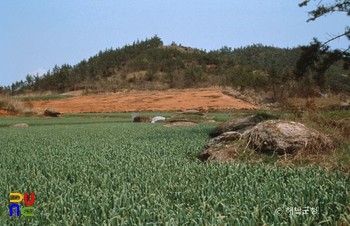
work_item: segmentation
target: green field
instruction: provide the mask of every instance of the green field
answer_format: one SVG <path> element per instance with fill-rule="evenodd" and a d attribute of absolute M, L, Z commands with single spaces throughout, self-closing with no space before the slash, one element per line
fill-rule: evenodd
<path fill-rule="evenodd" d="M 200 150 L 209 139 L 208 133 L 218 124 L 208 123 L 201 123 L 194 127 L 165 127 L 160 123 L 131 123 L 130 114 L 98 115 L 94 118 L 79 117 L 57 118 L 0 118 L 0 212 L 0 225 L 245 225 L 350 225 L 350 179 L 348 175 L 337 172 L 328 172 L 322 169 L 311 167 L 307 169 L 279 168 L 273 165 L 219 164 L 215 163 L 205 164 L 196 159 Z M 35 192 L 34 217 L 9 217 L 10 192 Z M 30 127 L 22 128 L 8 128 L 13 123 L 27 123 Z M 305 211 L 309 209 L 305 214 L 290 213 L 290 208 L 300 208 Z"/>

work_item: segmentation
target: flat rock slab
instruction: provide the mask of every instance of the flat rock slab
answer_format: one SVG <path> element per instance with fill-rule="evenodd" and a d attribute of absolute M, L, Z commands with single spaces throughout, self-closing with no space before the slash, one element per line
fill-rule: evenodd
<path fill-rule="evenodd" d="M 254 116 L 246 116 L 248 117 L 238 118 L 234 118 L 222 123 L 215 128 L 208 134 L 212 137 L 214 137 L 218 136 L 223 133 L 230 131 L 236 131 L 242 133 L 250 129 L 257 124 L 262 121 L 262 119 L 258 117 Z"/>
<path fill-rule="evenodd" d="M 24 123 L 20 123 L 22 124 L 16 124 L 9 126 L 12 127 L 28 127 L 28 124 Z"/>

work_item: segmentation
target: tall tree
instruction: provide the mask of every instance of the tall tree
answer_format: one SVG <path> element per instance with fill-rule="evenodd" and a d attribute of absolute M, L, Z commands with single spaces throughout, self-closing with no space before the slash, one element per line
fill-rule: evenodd
<path fill-rule="evenodd" d="M 319 18 L 326 15 L 334 13 L 334 12 L 345 13 L 349 16 L 350 16 L 350 1 L 348 0 L 334 0 L 334 3 L 323 4 L 321 0 L 319 2 L 317 8 L 309 12 L 308 11 L 309 17 L 308 21 L 306 22 L 314 21 Z M 344 36 L 348 38 L 350 41 L 350 27 L 346 26 L 343 32 L 338 35 L 336 35 L 332 37 L 327 41 L 323 44 L 325 45 L 334 40 L 340 38 Z M 299 4 L 300 8 L 308 5 L 308 3 L 312 0 L 304 0 L 303 2 Z M 350 44 L 348 48 L 343 51 L 348 52 L 349 52 L 350 48 Z"/>
<path fill-rule="evenodd" d="M 31 86 L 33 83 L 34 80 L 32 76 L 33 75 L 27 74 L 26 78 L 25 76 L 26 80 L 26 84 L 29 86 Z"/>
<path fill-rule="evenodd" d="M 333 41 L 337 39 L 345 37 L 350 40 L 350 27 L 346 26 L 343 32 L 337 35 L 332 36 L 330 39 L 323 43 L 314 38 L 313 42 L 308 46 L 303 46 L 301 55 L 297 62 L 295 74 L 298 79 L 306 75 L 311 73 L 318 85 L 323 86 L 325 82 L 324 74 L 329 67 L 337 61 L 343 60 L 344 65 L 343 65 L 345 69 L 348 69 L 350 65 L 350 45 L 341 49 L 331 50 L 328 44 Z M 309 16 L 308 22 L 313 21 L 323 16 L 337 12 L 338 13 L 346 13 L 347 16 L 350 16 L 350 0 L 335 0 L 331 3 L 325 4 L 318 0 L 319 2 L 316 9 L 312 10 L 308 12 Z M 305 0 L 298 5 L 301 7 L 307 6 L 312 0 Z"/>

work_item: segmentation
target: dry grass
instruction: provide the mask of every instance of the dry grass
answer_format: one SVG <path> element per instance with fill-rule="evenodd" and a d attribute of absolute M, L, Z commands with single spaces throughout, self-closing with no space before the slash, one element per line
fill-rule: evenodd
<path fill-rule="evenodd" d="M 31 115 L 36 114 L 38 113 L 34 112 L 33 107 L 30 101 L 24 102 L 18 99 L 12 97 L 8 95 L 0 95 L 0 109 L 7 111 L 10 115 Z"/>
<path fill-rule="evenodd" d="M 344 137 L 349 138 L 350 138 L 350 116 L 349 118 L 345 118 L 338 120 L 337 120 L 333 122 L 333 126 L 337 129 L 342 133 Z"/>
<path fill-rule="evenodd" d="M 77 91 L 72 91 L 64 93 L 61 93 L 61 95 L 68 95 L 77 96 L 81 96 L 83 92 L 83 90 L 75 90 Z"/>
<path fill-rule="evenodd" d="M 22 94 L 16 95 L 16 97 L 26 97 L 35 96 L 39 96 L 50 95 L 55 94 L 55 93 L 49 90 L 50 91 L 36 92 L 30 92 Z"/>
<path fill-rule="evenodd" d="M 338 170 L 350 174 L 350 158 L 349 153 L 345 149 L 337 148 L 331 151 L 325 152 L 319 152 L 315 153 L 308 150 L 300 150 L 294 154 L 290 154 L 280 155 L 276 152 L 270 153 L 264 153 L 258 152 L 252 148 L 246 145 L 246 143 L 241 141 L 235 141 L 229 145 L 220 149 L 220 153 L 221 152 L 229 156 L 226 160 L 229 162 L 243 163 L 250 164 L 271 164 L 276 165 L 280 167 L 290 167 L 307 168 L 313 166 L 319 166 L 331 170 Z"/>
<path fill-rule="evenodd" d="M 336 96 L 332 96 L 328 98 L 321 98 L 317 97 L 309 98 L 292 98 L 289 100 L 292 105 L 294 105 L 294 106 L 305 110 L 306 109 L 314 108 L 323 109 L 336 105 L 339 105 L 343 102 Z"/>

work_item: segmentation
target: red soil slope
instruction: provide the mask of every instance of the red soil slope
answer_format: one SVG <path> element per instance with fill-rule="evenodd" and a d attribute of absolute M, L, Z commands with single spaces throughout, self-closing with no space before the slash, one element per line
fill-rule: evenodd
<path fill-rule="evenodd" d="M 137 93 L 120 93 L 106 94 L 87 96 L 79 96 L 66 99 L 45 101 L 31 101 L 32 104 L 37 110 L 42 111 L 49 108 L 54 109 L 62 113 L 98 112 L 124 112 L 147 111 L 182 111 L 190 109 L 203 110 L 215 110 L 232 108 L 237 109 L 250 109 L 255 108 L 255 106 L 241 100 L 229 96 L 222 93 L 221 90 L 201 90 L 187 91 L 182 91 L 147 92 Z"/>

